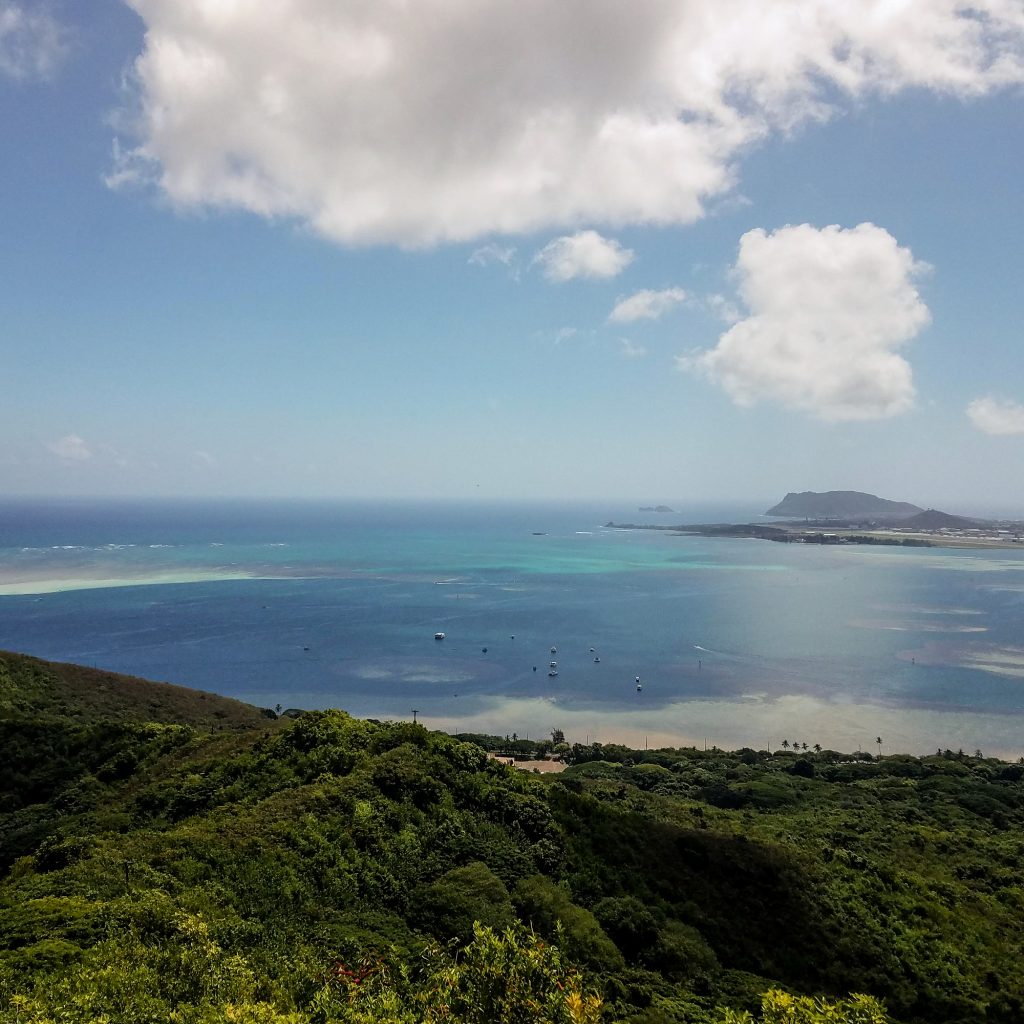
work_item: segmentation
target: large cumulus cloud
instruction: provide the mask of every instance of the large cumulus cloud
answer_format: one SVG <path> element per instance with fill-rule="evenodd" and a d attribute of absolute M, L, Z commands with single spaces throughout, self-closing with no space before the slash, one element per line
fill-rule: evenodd
<path fill-rule="evenodd" d="M 588 224 L 687 223 L 701 216 L 706 201 L 731 187 L 740 150 L 766 133 L 829 113 L 825 98 L 918 86 L 972 96 L 1024 77 L 1024 15 L 1017 0 L 860 0 L 854 4 L 825 0 L 519 0 L 277 0 L 127 0 L 146 23 L 145 46 L 134 67 L 137 112 L 131 141 L 121 146 L 110 181 L 154 180 L 172 201 L 184 207 L 226 207 L 297 220 L 338 243 L 396 242 L 409 245 Z"/>
<path fill-rule="evenodd" d="M 757 228 L 741 237 L 738 261 L 734 270 L 748 314 L 723 334 L 714 349 L 682 359 L 683 368 L 700 370 L 721 385 L 738 404 L 748 406 L 765 399 L 830 421 L 876 419 L 900 414 L 911 407 L 915 394 L 910 366 L 897 349 L 914 337 L 929 320 L 929 313 L 912 282 L 925 268 L 883 228 L 866 222 L 854 228 L 787 226 L 771 234 Z"/>

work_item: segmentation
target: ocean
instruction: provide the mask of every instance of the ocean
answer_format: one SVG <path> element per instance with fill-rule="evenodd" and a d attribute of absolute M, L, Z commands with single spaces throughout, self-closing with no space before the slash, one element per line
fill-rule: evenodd
<path fill-rule="evenodd" d="M 946 747 L 1016 758 L 1024 753 L 1024 552 L 809 546 L 607 529 L 606 522 L 750 522 L 764 507 L 677 506 L 676 514 L 640 513 L 635 504 L 543 504 L 80 500 L 0 502 L 0 647 L 214 691 L 264 706 L 343 708 L 360 717 L 418 719 L 434 728 L 539 737 L 561 728 L 570 740 L 657 745 L 779 746 L 783 742 L 853 749 L 924 752 Z"/>

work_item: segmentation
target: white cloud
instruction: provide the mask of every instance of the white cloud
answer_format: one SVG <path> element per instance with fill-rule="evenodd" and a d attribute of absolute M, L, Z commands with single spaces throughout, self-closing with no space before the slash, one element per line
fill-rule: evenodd
<path fill-rule="evenodd" d="M 918 87 L 971 97 L 1024 79 L 1024 20 L 1018 0 L 862 0 L 850 4 L 827 0 L 656 0 L 634 5 L 615 0 L 506 0 L 339 3 L 335 0 L 277 0 L 273 3 L 213 3 L 208 0 L 127 0 L 146 23 L 145 45 L 133 69 L 138 115 L 131 146 L 113 178 L 147 165 L 151 179 L 181 207 L 241 208 L 266 217 L 293 219 L 338 242 L 422 244 L 585 225 L 677 224 L 695 221 L 736 182 L 735 162 L 750 144 L 867 95 Z"/>
<path fill-rule="evenodd" d="M 11 0 L 0 0 L 0 73 L 17 80 L 46 79 L 53 75 L 69 51 L 68 33 L 54 17 L 39 7 L 28 8 Z"/>
<path fill-rule="evenodd" d="M 966 411 L 973 426 L 980 431 L 992 435 L 1009 435 L 1024 434 L 1024 406 L 1016 402 L 991 396 L 986 396 L 970 402 Z"/>
<path fill-rule="evenodd" d="M 609 316 L 609 321 L 626 323 L 644 319 L 657 319 L 686 300 L 686 293 L 682 288 L 674 287 L 662 290 L 643 289 L 618 302 Z"/>
<path fill-rule="evenodd" d="M 209 468 L 214 469 L 218 467 L 218 462 L 216 458 L 208 452 L 201 450 L 197 450 L 193 454 L 196 460 L 206 467 Z"/>
<path fill-rule="evenodd" d="M 637 344 L 627 338 L 621 338 L 621 352 L 624 357 L 631 358 L 639 358 L 647 355 L 647 349 L 643 345 Z"/>
<path fill-rule="evenodd" d="M 494 266 L 501 266 L 506 269 L 510 278 L 516 282 L 520 282 L 521 270 L 518 258 L 518 251 L 516 247 L 511 245 L 502 245 L 495 243 L 490 243 L 474 250 L 469 257 L 467 262 L 472 265 L 483 267 Z"/>
<path fill-rule="evenodd" d="M 706 296 L 704 302 L 708 311 L 718 319 L 730 325 L 742 319 L 742 315 L 733 302 L 721 294 L 714 293 Z"/>
<path fill-rule="evenodd" d="M 475 249 L 468 259 L 468 263 L 473 265 L 484 266 L 499 264 L 509 267 L 514 266 L 517 252 L 516 246 L 502 246 L 495 243 L 491 243 Z"/>
<path fill-rule="evenodd" d="M 771 234 L 757 228 L 741 237 L 738 260 L 734 271 L 748 315 L 725 332 L 714 349 L 679 359 L 682 368 L 701 371 L 722 386 L 738 405 L 747 407 L 764 398 L 827 420 L 860 420 L 884 418 L 907 411 L 914 401 L 911 365 L 896 351 L 929 323 L 929 313 L 913 284 L 914 277 L 927 269 L 882 228 L 866 222 L 854 228 L 787 226 Z"/>
<path fill-rule="evenodd" d="M 75 434 L 70 434 L 46 444 L 47 449 L 61 458 L 74 461 L 84 461 L 92 458 L 92 452 L 85 440 Z"/>
<path fill-rule="evenodd" d="M 636 258 L 633 251 L 622 247 L 616 240 L 605 238 L 596 231 L 587 230 L 552 240 L 534 256 L 534 262 L 540 263 L 545 277 L 552 282 L 563 282 L 576 278 L 608 278 L 616 276 Z"/>

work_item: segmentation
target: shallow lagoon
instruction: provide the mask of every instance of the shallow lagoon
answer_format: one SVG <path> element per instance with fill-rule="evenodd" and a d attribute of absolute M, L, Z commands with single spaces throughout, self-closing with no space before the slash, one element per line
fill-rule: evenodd
<path fill-rule="evenodd" d="M 0 646 L 209 689 L 264 705 L 339 706 L 366 717 L 419 717 L 440 728 L 540 735 L 557 726 L 575 740 L 775 746 L 786 740 L 849 749 L 860 747 L 925 751 L 948 746 L 1018 757 L 1024 749 L 1024 552 L 830 548 L 604 529 L 607 520 L 660 522 L 748 520 L 758 508 L 691 508 L 672 516 L 638 512 L 635 506 L 268 503 L 77 503 L 0 505 Z M 558 676 L 546 675 L 551 659 L 558 660 Z"/>

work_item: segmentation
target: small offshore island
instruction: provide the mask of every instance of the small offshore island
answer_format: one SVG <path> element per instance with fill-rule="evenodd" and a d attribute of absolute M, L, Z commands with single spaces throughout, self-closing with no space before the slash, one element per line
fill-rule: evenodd
<path fill-rule="evenodd" d="M 729 523 L 662 525 L 607 522 L 606 528 L 658 530 L 685 535 L 762 539 L 777 542 L 829 545 L 879 545 L 913 547 L 1009 548 L 1024 544 L 1024 521 L 969 518 L 855 491 L 790 492 L 781 502 L 764 512 L 766 516 L 800 519 L 800 525 L 780 522 L 735 524 Z"/>

